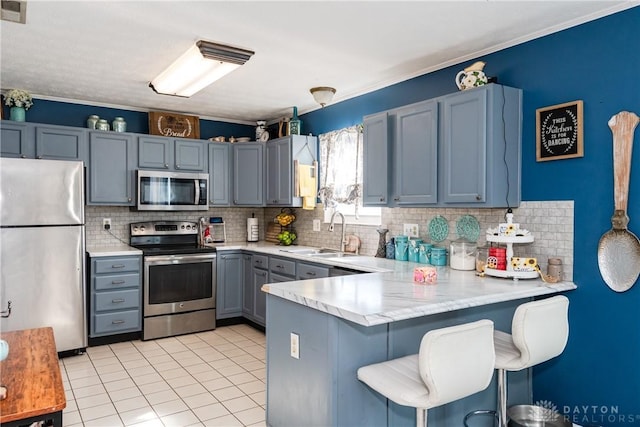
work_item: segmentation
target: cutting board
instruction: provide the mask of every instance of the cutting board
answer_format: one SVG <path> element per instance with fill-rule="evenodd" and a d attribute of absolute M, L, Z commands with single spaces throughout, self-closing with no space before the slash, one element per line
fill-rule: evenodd
<path fill-rule="evenodd" d="M 279 224 L 273 223 L 268 223 L 267 226 L 265 237 L 265 241 L 269 242 L 278 243 L 279 243 L 277 236 L 281 231 L 281 228 Z"/>

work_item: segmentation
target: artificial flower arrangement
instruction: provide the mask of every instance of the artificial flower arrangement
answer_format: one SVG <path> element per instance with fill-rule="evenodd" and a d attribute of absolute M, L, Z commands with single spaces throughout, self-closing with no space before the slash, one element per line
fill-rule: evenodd
<path fill-rule="evenodd" d="M 31 95 L 27 92 L 23 90 L 19 89 L 12 89 L 5 94 L 5 105 L 16 107 L 21 107 L 27 110 L 33 105 L 33 101 Z"/>

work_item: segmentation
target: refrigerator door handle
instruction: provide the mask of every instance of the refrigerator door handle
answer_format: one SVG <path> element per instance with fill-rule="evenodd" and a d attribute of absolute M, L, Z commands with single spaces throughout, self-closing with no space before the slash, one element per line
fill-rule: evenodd
<path fill-rule="evenodd" d="M 7 309 L 5 310 L 0 311 L 0 317 L 4 318 L 8 318 L 11 314 L 11 306 L 12 302 L 9 300 L 7 304 Z"/>

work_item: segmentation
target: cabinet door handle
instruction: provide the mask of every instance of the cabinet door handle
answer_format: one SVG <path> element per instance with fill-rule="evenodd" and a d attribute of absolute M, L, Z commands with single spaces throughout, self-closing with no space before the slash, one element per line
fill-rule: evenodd
<path fill-rule="evenodd" d="M 126 322 L 123 320 L 114 320 L 113 319 L 112 324 L 116 325 L 118 324 L 122 324 Z"/>
<path fill-rule="evenodd" d="M 226 259 L 226 256 L 223 256 L 220 258 L 225 259 Z"/>
<path fill-rule="evenodd" d="M 260 260 L 256 260 L 255 263 L 258 264 L 262 264 L 262 261 Z"/>
<path fill-rule="evenodd" d="M 27 156 L 23 154 L 24 155 L 19 156 L 22 158 L 27 158 Z"/>
<path fill-rule="evenodd" d="M 281 265 L 277 265 L 274 267 L 282 269 L 285 267 Z"/>
<path fill-rule="evenodd" d="M 112 303 L 121 303 L 125 302 L 125 299 L 120 298 L 118 299 L 114 299 L 113 298 Z"/>
<path fill-rule="evenodd" d="M 164 166 L 164 168 L 168 168 L 168 164 L 165 163 Z"/>
<path fill-rule="evenodd" d="M 176 165 L 176 169 L 180 169 L 180 165 Z"/>
<path fill-rule="evenodd" d="M 396 201 L 400 201 L 400 197 L 396 197 L 392 200 Z"/>
<path fill-rule="evenodd" d="M 113 284 L 115 285 L 120 284 L 124 284 L 125 282 L 125 280 L 113 280 L 112 283 Z"/>
<path fill-rule="evenodd" d="M 307 272 L 306 274 L 311 276 L 315 276 L 317 274 L 314 272 Z"/>
<path fill-rule="evenodd" d="M 123 264 L 119 264 L 115 265 L 112 265 L 113 270 L 114 269 L 118 269 L 123 268 L 126 266 Z"/>
<path fill-rule="evenodd" d="M 265 277 L 266 276 L 266 272 L 261 272 L 263 273 L 259 274 L 260 276 Z"/>
<path fill-rule="evenodd" d="M 476 200 L 479 201 L 482 199 L 480 195 L 476 195 Z"/>
<path fill-rule="evenodd" d="M 128 199 L 128 202 L 131 202 L 132 200 L 132 199 L 130 196 Z"/>
<path fill-rule="evenodd" d="M 385 200 L 384 196 L 383 198 L 382 196 L 380 199 L 380 202 L 384 202 Z"/>
<path fill-rule="evenodd" d="M 44 158 L 40 155 L 36 157 L 38 158 L 36 159 L 40 159 Z"/>

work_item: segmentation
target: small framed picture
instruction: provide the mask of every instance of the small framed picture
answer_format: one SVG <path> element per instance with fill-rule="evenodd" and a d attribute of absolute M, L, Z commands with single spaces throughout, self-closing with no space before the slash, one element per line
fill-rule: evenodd
<path fill-rule="evenodd" d="M 565 103 L 542 108 L 536 109 L 536 159 L 538 162 L 543 161 L 556 160 L 580 157 L 584 157 L 583 146 L 583 100 L 579 100 L 571 102 Z"/>

